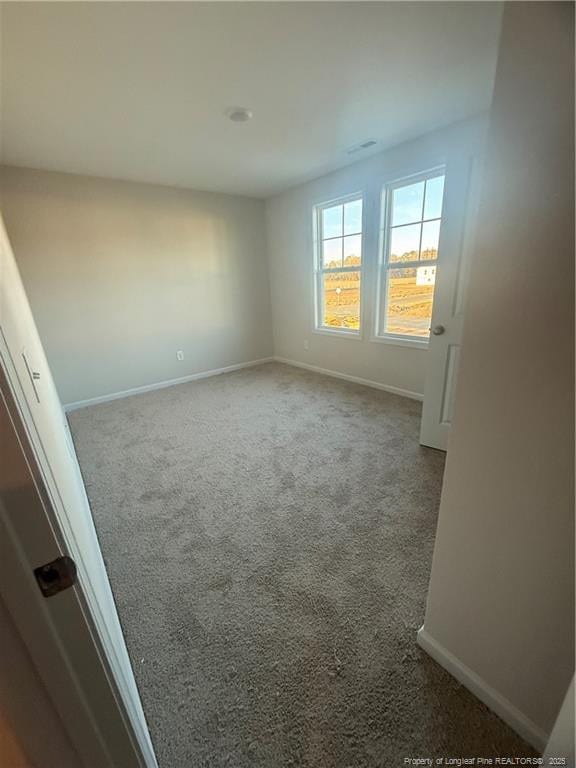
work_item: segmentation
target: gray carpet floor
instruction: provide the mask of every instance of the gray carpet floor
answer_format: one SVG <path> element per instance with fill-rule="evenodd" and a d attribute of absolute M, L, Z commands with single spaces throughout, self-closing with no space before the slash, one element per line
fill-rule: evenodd
<path fill-rule="evenodd" d="M 417 445 L 421 407 L 418 402 L 278 364 L 269 364 L 71 412 L 70 423 L 125 635 L 161 768 L 282 768 L 349 768 L 403 766 L 405 757 L 423 756 L 534 755 L 526 744 L 416 646 L 416 632 L 423 620 L 444 461 L 443 454 Z"/>

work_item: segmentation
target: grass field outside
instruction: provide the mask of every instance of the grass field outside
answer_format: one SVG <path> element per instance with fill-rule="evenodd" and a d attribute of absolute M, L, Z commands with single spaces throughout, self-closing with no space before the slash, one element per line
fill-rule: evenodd
<path fill-rule="evenodd" d="M 388 279 L 387 315 L 385 333 L 408 335 L 418 337 L 428 337 L 431 319 L 434 285 L 417 285 L 415 272 L 409 276 L 396 277 Z M 324 295 L 323 326 L 356 330 L 360 327 L 360 272 L 326 273 L 324 277 Z"/>

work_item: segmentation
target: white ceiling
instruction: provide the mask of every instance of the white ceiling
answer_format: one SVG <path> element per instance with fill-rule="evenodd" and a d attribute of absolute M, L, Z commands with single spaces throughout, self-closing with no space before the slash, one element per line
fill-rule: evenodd
<path fill-rule="evenodd" d="M 2 5 L 2 161 L 9 164 L 264 197 L 451 122 L 489 108 L 497 53 L 501 6 L 491 2 L 357 3 L 168 3 L 3 3 Z M 224 110 L 239 105 L 254 110 L 251 123 L 230 123 Z M 348 157 L 347 148 L 372 137 L 380 142 L 371 150 Z"/>

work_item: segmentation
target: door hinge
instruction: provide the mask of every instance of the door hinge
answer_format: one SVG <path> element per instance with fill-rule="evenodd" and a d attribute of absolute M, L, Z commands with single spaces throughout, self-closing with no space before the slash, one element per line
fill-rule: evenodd
<path fill-rule="evenodd" d="M 74 585 L 76 581 L 77 571 L 74 561 L 69 556 L 62 556 L 33 570 L 40 589 L 42 593 L 45 597 L 50 597 Z"/>

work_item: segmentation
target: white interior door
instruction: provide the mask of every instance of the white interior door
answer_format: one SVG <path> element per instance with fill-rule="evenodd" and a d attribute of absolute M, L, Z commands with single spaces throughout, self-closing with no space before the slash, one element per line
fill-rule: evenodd
<path fill-rule="evenodd" d="M 455 158 L 446 165 L 446 172 L 442 220 L 429 348 L 427 354 L 427 368 L 421 426 L 420 444 L 446 451 L 451 421 L 459 361 L 464 311 L 464 305 L 470 262 L 470 256 L 476 221 L 480 163 L 477 157 L 465 155 Z"/>
<path fill-rule="evenodd" d="M 131 667 L 78 465 L 67 430 L 67 424 L 3 224 L 0 217 L 0 359 L 41 474 L 43 483 L 48 495 L 50 511 L 55 517 L 50 523 L 64 543 L 65 551 L 76 563 L 79 580 L 100 644 L 104 650 L 112 674 L 140 752 L 139 763 L 155 767 L 156 762 Z M 46 541 L 46 561 L 50 560 L 54 550 Z M 15 520 L 10 522 L 13 528 L 19 522 Z"/>

